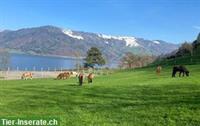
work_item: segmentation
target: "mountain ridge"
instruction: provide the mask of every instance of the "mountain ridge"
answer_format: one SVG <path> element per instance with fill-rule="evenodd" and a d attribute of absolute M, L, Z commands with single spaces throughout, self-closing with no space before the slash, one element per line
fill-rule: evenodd
<path fill-rule="evenodd" d="M 64 56 L 77 57 L 78 55 L 82 57 L 86 55 L 88 49 L 92 47 L 96 47 L 100 49 L 107 59 L 112 61 L 117 60 L 122 57 L 125 52 L 132 52 L 136 54 L 143 55 L 156 55 L 165 54 L 170 52 L 178 48 L 178 45 L 169 43 L 161 40 L 150 40 L 129 36 L 116 36 L 108 35 L 97 33 L 93 33 L 61 28 L 50 25 L 37 27 L 29 28 L 24 28 L 16 30 L 8 30 L 0 32 L 0 47 L 6 48 L 12 50 L 14 50 L 25 53 L 43 55 L 53 55 Z"/>

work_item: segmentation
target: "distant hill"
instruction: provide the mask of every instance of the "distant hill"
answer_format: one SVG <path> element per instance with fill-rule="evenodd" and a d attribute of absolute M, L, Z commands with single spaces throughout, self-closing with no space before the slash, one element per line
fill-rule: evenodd
<path fill-rule="evenodd" d="M 134 54 L 145 55 L 156 55 L 165 54 L 170 52 L 178 48 L 178 45 L 173 44 L 160 40 L 148 40 L 141 38 L 122 36 L 113 36 L 101 34 L 91 33 L 78 31 L 74 31 L 69 29 L 63 29 L 58 27 L 52 26 L 41 26 L 43 27 L 27 28 L 21 29 L 14 31 L 8 30 L 0 32 L 0 47 L 6 48 L 12 51 L 32 54 L 43 55 L 69 56 L 73 57 L 78 55 L 85 56 L 88 49 L 94 46 L 100 49 L 103 53 L 106 58 L 111 61 L 117 60 L 126 52 L 133 52 Z"/>

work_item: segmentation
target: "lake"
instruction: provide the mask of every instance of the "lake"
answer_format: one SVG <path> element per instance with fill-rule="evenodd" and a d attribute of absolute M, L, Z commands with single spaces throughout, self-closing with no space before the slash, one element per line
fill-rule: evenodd
<path fill-rule="evenodd" d="M 77 61 L 78 62 L 83 63 L 83 60 L 78 60 L 71 58 L 54 57 L 48 56 L 39 56 L 33 55 L 21 54 L 17 54 L 14 53 L 10 54 L 10 61 L 9 66 L 11 70 L 38 70 L 55 70 L 68 69 L 72 69 L 76 68 Z"/>

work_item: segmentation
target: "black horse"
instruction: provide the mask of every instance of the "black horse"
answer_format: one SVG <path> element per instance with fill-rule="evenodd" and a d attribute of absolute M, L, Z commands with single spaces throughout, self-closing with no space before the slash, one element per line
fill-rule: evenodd
<path fill-rule="evenodd" d="M 179 72 L 179 76 L 180 78 L 182 74 L 183 78 L 186 74 L 186 76 L 189 76 L 189 72 L 187 68 L 185 66 L 179 65 L 181 66 L 174 66 L 173 68 L 172 77 L 175 77 L 177 72 Z"/>

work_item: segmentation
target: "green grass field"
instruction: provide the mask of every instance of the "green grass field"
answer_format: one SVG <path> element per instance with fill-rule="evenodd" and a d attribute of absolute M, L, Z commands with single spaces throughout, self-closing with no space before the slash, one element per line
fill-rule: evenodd
<path fill-rule="evenodd" d="M 36 116 L 47 117 L 51 116 L 54 117 L 59 117 L 61 125 L 64 126 L 70 125 L 71 126 L 94 125 L 113 126 L 117 125 L 122 126 L 154 126 L 167 125 L 171 126 L 175 125 L 180 126 L 196 126 L 200 125 L 200 65 L 194 65 L 190 66 L 187 66 L 191 72 L 191 76 L 183 78 L 171 78 L 171 67 L 163 68 L 161 76 L 156 76 L 154 68 L 148 68 L 133 70 L 119 71 L 107 76 L 100 76 L 95 79 L 93 85 L 86 84 L 81 87 L 77 85 L 75 77 L 69 80 L 40 79 L 23 81 L 24 80 L 0 81 L 0 117 L 22 117 L 31 116 L 38 117 Z"/>

